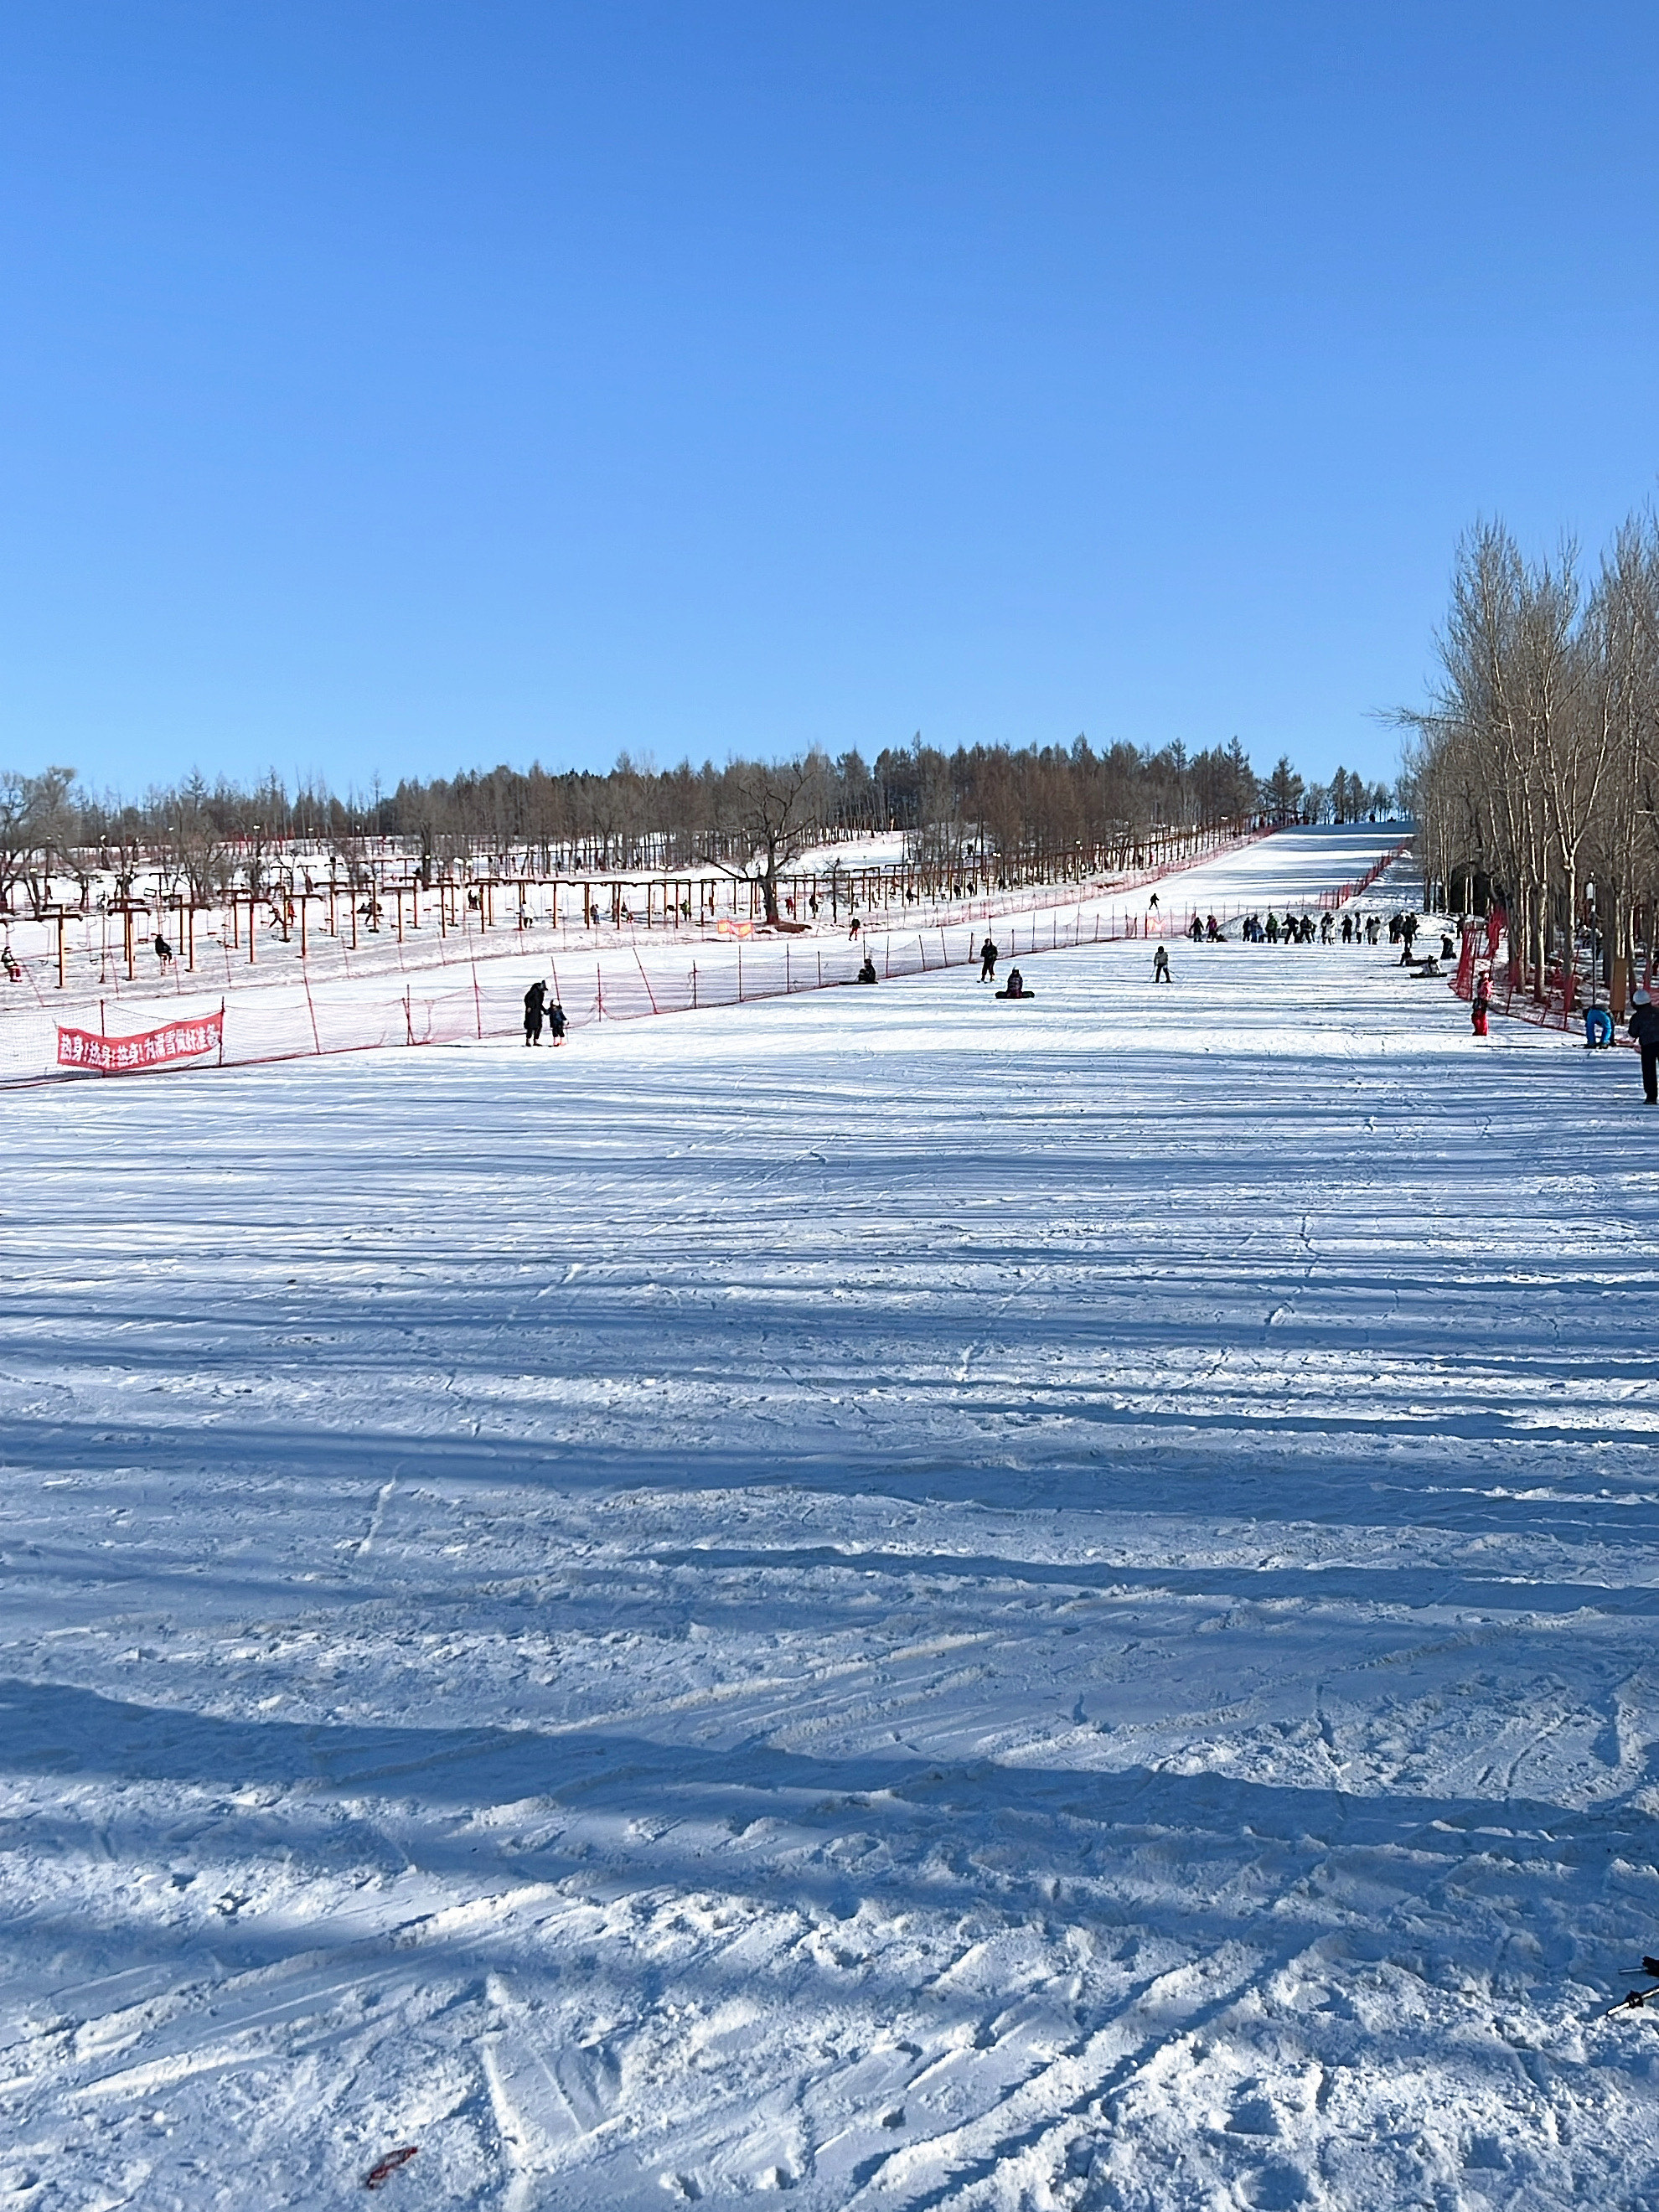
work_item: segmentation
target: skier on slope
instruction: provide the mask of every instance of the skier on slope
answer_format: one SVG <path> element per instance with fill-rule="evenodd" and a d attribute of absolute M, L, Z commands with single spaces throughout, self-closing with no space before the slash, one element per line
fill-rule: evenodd
<path fill-rule="evenodd" d="M 537 980 L 524 995 L 524 1022 L 526 1047 L 538 1046 L 540 1042 L 548 987 L 544 981 Z"/>
<path fill-rule="evenodd" d="M 1645 1103 L 1659 1105 L 1659 1007 L 1653 1005 L 1648 991 L 1644 988 L 1634 994 L 1632 1010 L 1627 1024 L 1627 1032 L 1638 1044 Z"/>
<path fill-rule="evenodd" d="M 1160 943 L 1155 950 L 1152 979 L 1154 982 L 1170 983 L 1172 980 L 1169 956 L 1165 946 Z"/>
<path fill-rule="evenodd" d="M 1000 956 L 1000 949 L 988 933 L 979 951 L 981 964 L 980 981 L 994 980 L 996 963 Z"/>
<path fill-rule="evenodd" d="M 556 1046 L 561 1045 L 565 1038 L 567 1028 L 567 1018 L 562 1005 L 556 1001 L 549 1007 L 547 1018 L 550 1033 L 553 1044 Z"/>

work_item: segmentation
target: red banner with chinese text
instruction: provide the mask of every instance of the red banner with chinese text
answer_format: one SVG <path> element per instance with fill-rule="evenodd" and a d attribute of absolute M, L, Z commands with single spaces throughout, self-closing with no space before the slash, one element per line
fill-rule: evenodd
<path fill-rule="evenodd" d="M 60 1066 L 82 1068 L 105 1073 L 134 1072 L 178 1064 L 222 1048 L 223 1007 L 210 1014 L 173 1023 L 132 1036 L 112 1037 L 61 1024 L 58 1025 L 58 1063 Z"/>

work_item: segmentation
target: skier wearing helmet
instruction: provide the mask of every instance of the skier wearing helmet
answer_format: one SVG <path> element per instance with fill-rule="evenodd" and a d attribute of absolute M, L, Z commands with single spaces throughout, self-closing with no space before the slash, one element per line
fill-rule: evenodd
<path fill-rule="evenodd" d="M 1627 1032 L 1638 1044 L 1644 1096 L 1648 1104 L 1659 1104 L 1659 1007 L 1653 1004 L 1645 988 L 1635 992 L 1632 1010 L 1627 1024 Z"/>

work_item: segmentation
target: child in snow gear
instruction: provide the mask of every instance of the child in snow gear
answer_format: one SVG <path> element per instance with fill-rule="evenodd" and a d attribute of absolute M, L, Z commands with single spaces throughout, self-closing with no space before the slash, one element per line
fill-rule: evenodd
<path fill-rule="evenodd" d="M 865 960 L 858 973 L 857 981 L 860 984 L 873 985 L 878 981 L 872 956 L 866 953 Z"/>
<path fill-rule="evenodd" d="M 1156 982 L 1168 983 L 1172 980 L 1167 949 L 1160 944 L 1155 950 L 1152 979 Z"/>
<path fill-rule="evenodd" d="M 526 1047 L 539 1046 L 548 987 L 544 981 L 538 980 L 530 987 L 524 996 L 524 1030 Z"/>
<path fill-rule="evenodd" d="M 550 1032 L 553 1042 L 556 1046 L 562 1043 L 566 1036 L 567 1018 L 562 1004 L 556 1002 L 549 1008 L 547 1016 Z"/>
<path fill-rule="evenodd" d="M 1627 1024 L 1627 1032 L 1638 1044 L 1644 1096 L 1649 1104 L 1659 1104 L 1659 1007 L 1654 1005 L 1646 988 L 1635 992 L 1632 1010 Z"/>
<path fill-rule="evenodd" d="M 999 948 L 988 933 L 979 951 L 981 963 L 981 981 L 994 980 L 995 967 L 1000 953 Z"/>
<path fill-rule="evenodd" d="M 1484 1037 L 1488 1034 L 1488 1017 L 1490 1003 L 1490 983 L 1488 975 L 1484 971 L 1476 977 L 1471 1005 L 1472 1031 L 1476 1036 Z"/>

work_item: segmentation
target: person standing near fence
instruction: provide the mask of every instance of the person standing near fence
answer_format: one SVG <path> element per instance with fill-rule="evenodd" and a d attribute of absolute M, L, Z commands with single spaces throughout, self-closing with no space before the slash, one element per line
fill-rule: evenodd
<path fill-rule="evenodd" d="M 1000 954 L 1000 949 L 988 933 L 980 950 L 981 965 L 980 981 L 994 980 L 996 963 Z"/>
<path fill-rule="evenodd" d="M 548 987 L 544 981 L 538 980 L 527 989 L 524 998 L 524 1022 L 526 1047 L 538 1046 L 540 1042 Z"/>
<path fill-rule="evenodd" d="M 1490 978 L 1483 970 L 1476 978 L 1471 1004 L 1472 1032 L 1479 1038 L 1488 1035 L 1488 1017 L 1490 1006 Z"/>
<path fill-rule="evenodd" d="M 555 1001 L 548 1010 L 547 1018 L 550 1033 L 553 1044 L 557 1047 L 564 1042 L 567 1030 L 567 1017 L 561 1003 Z"/>
<path fill-rule="evenodd" d="M 1647 989 L 1638 989 L 1634 994 L 1632 1011 L 1627 1023 L 1627 1033 L 1638 1043 L 1642 1078 L 1646 1103 L 1659 1104 L 1659 1007 L 1653 1005 Z"/>

